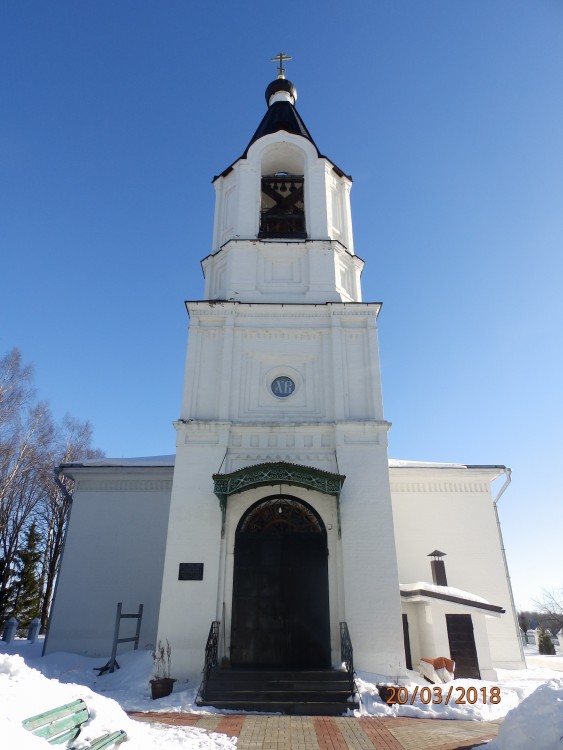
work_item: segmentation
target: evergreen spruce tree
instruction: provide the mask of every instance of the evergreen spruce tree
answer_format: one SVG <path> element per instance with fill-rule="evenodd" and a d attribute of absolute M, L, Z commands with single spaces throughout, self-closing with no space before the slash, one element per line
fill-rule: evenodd
<path fill-rule="evenodd" d="M 538 641 L 539 653 L 546 655 L 555 655 L 555 648 L 552 642 L 550 633 L 545 631 L 545 630 L 542 626 L 539 636 Z"/>
<path fill-rule="evenodd" d="M 42 558 L 41 537 L 37 531 L 35 523 L 32 523 L 27 534 L 25 547 L 17 553 L 17 569 L 14 581 L 13 615 L 19 622 L 20 634 L 24 634 L 32 620 L 40 615 L 42 596 L 40 581 L 40 566 Z"/>
<path fill-rule="evenodd" d="M 5 623 L 8 620 L 12 606 L 13 600 L 13 586 L 7 582 L 2 586 L 0 586 L 0 635 L 2 631 Z M 4 576 L 8 581 L 10 577 L 10 572 L 4 558 L 0 558 L 0 580 L 4 580 Z"/>

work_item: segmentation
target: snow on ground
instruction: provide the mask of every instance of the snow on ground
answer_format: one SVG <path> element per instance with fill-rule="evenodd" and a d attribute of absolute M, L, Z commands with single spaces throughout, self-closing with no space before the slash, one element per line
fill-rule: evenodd
<path fill-rule="evenodd" d="M 121 669 L 99 677 L 95 669 L 107 662 L 106 658 L 92 658 L 70 653 L 56 653 L 41 658 L 42 642 L 33 644 L 17 639 L 13 644 L 0 643 L 0 736 L 14 739 L 13 745 L 25 748 L 48 747 L 44 740 L 36 740 L 20 726 L 22 719 L 78 698 L 84 698 L 93 716 L 81 735 L 86 739 L 117 729 L 124 729 L 129 737 L 126 750 L 145 750 L 165 744 L 168 750 L 233 750 L 236 740 L 194 728 L 165 727 L 132 721 L 124 712 L 131 711 L 219 713 L 216 709 L 196 707 L 195 702 L 200 676 L 186 682 L 176 682 L 172 695 L 154 702 L 150 697 L 149 681 L 152 669 L 152 655 L 146 651 L 129 651 L 117 656 Z M 388 706 L 378 696 L 375 683 L 386 680 L 380 675 L 358 673 L 357 683 L 363 701 L 353 715 L 399 716 L 445 719 L 493 720 L 502 718 L 515 709 L 505 722 L 509 739 L 505 741 L 500 732 L 493 750 L 520 750 L 513 737 L 522 735 L 521 723 L 533 728 L 534 750 L 563 749 L 563 744 L 539 745 L 538 740 L 552 732 L 563 737 L 563 654 L 559 648 L 555 657 L 540 657 L 534 647 L 527 646 L 528 670 L 497 670 L 497 681 L 458 680 L 442 686 L 442 703 L 436 702 L 436 688 L 412 671 L 400 683 L 407 689 L 402 693 L 405 703 Z M 491 688 L 500 688 L 499 702 L 491 703 Z M 447 703 L 446 696 L 451 685 L 453 690 Z"/>
<path fill-rule="evenodd" d="M 77 747 L 105 733 L 123 729 L 128 734 L 127 750 L 152 750 L 157 747 L 166 746 L 167 750 L 234 750 L 237 741 L 222 734 L 209 732 L 193 727 L 174 727 L 136 722 L 126 715 L 124 708 L 152 709 L 155 703 L 149 698 L 148 681 L 152 667 L 152 660 L 149 652 L 132 652 L 119 658 L 123 668 L 115 673 L 101 678 L 96 677 L 92 667 L 104 664 L 104 659 L 89 659 L 68 653 L 54 654 L 44 659 L 39 658 L 42 644 L 31 645 L 22 640 L 11 644 L 0 643 L 0 650 L 12 652 L 0 654 L 0 734 L 4 747 L 17 747 L 27 750 L 53 747 L 45 740 L 36 738 L 20 726 L 23 719 L 80 698 L 85 701 L 91 716 L 75 743 Z M 168 699 L 163 699 L 158 702 L 161 710 Z"/>
<path fill-rule="evenodd" d="M 540 750 L 561 750 L 563 746 L 563 679 L 548 682 L 540 686 L 526 698 L 518 708 L 510 712 L 501 726 L 497 738 L 487 746 L 488 750 Z"/>
<path fill-rule="evenodd" d="M 538 667 L 550 669 L 563 672 L 563 647 L 557 646 L 555 647 L 556 653 L 554 656 L 550 655 L 539 655 L 537 647 L 530 645 L 525 645 L 524 650 L 525 656 L 528 667 Z"/>

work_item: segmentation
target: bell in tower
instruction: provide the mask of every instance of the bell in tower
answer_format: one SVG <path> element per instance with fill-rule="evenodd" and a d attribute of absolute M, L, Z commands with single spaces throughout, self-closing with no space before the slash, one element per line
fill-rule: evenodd
<path fill-rule="evenodd" d="M 303 175 L 291 175 L 287 172 L 280 171 L 272 175 L 263 176 L 261 183 L 261 205 L 259 238 L 306 238 L 304 202 Z"/>

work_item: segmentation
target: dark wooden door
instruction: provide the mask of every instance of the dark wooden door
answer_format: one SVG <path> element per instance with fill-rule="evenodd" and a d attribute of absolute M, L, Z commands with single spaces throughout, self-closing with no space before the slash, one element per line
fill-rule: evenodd
<path fill-rule="evenodd" d="M 279 524 L 274 524 L 265 528 L 244 528 L 236 537 L 233 594 L 233 611 L 231 641 L 231 660 L 234 666 L 305 668 L 330 666 L 330 641 L 326 534 L 321 529 Z M 295 510 L 282 505 L 281 516 Z"/>
<path fill-rule="evenodd" d="M 459 615 L 447 614 L 446 619 L 451 659 L 455 660 L 455 678 L 467 678 L 480 679 L 480 673 L 476 648 L 475 644 L 472 620 L 471 615 Z"/>

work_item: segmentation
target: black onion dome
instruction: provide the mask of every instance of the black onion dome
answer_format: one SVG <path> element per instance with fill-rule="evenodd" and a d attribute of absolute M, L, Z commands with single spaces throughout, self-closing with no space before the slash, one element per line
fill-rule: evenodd
<path fill-rule="evenodd" d="M 312 137 L 303 121 L 294 106 L 288 101 L 276 101 L 268 109 L 246 149 L 245 156 L 250 145 L 263 136 L 277 132 L 281 130 L 304 137 L 316 146 Z"/>
<path fill-rule="evenodd" d="M 262 120 L 249 143 L 243 155 L 245 157 L 249 147 L 257 140 L 262 137 L 282 130 L 292 134 L 299 135 L 310 141 L 321 155 L 315 143 L 305 124 L 295 108 L 294 103 L 297 97 L 297 91 L 295 86 L 290 80 L 278 78 L 271 82 L 266 89 L 265 94 L 268 108 Z M 293 98 L 293 102 L 284 98 L 270 104 L 271 97 L 278 92 L 286 92 Z"/>
<path fill-rule="evenodd" d="M 270 83 L 266 89 L 265 94 L 266 101 L 269 106 L 270 99 L 272 95 L 280 91 L 284 91 L 288 93 L 293 97 L 294 101 L 297 99 L 297 91 L 295 85 L 290 81 L 286 79 L 280 79 L 278 78 Z"/>
<path fill-rule="evenodd" d="M 271 97 L 278 92 L 286 92 L 292 97 L 294 103 L 297 97 L 297 89 L 291 81 L 278 78 L 270 83 L 266 89 L 265 95 L 268 106 L 267 110 L 240 159 L 245 159 L 249 149 L 256 141 L 265 136 L 281 131 L 300 136 L 309 141 L 315 148 L 320 158 L 327 158 L 321 154 L 305 124 L 292 102 L 288 99 L 283 98 L 270 104 Z M 213 182 L 219 177 L 227 175 L 233 168 L 234 163 L 221 173 L 213 178 Z M 336 173 L 342 177 L 346 174 L 331 162 Z"/>

